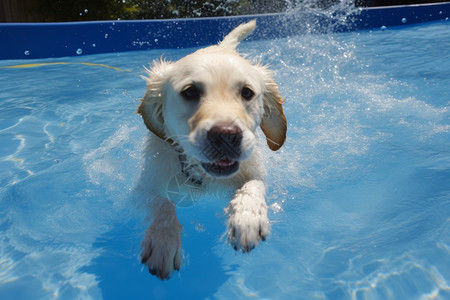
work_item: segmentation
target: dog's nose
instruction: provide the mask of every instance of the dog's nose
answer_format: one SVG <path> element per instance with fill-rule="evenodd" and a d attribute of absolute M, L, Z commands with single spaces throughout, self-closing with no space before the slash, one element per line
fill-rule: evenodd
<path fill-rule="evenodd" d="M 239 157 L 241 153 L 242 131 L 239 127 L 233 124 L 220 123 L 213 126 L 207 133 L 207 138 L 210 144 L 216 153 L 214 156 L 219 156 L 231 159 L 235 159 Z"/>

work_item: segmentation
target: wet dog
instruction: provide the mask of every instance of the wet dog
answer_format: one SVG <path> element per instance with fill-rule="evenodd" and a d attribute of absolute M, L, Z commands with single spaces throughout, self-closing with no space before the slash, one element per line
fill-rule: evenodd
<path fill-rule="evenodd" d="M 237 53 L 236 48 L 243 39 L 253 32 L 257 22 L 253 20 L 237 27 L 217 45 L 201 49 L 175 62 L 161 61 L 154 62 L 146 78 L 147 90 L 138 110 L 151 134 L 146 149 L 145 160 L 138 188 L 147 200 L 151 223 L 142 242 L 141 261 L 148 266 L 150 272 L 162 279 L 168 279 L 174 270 L 179 270 L 182 263 L 181 231 L 182 227 L 177 218 L 175 204 L 188 200 L 197 192 L 213 192 L 217 189 L 231 189 L 234 195 L 225 210 L 228 217 L 227 224 L 228 239 L 235 250 L 248 252 L 264 240 L 269 232 L 269 224 L 265 199 L 266 188 L 265 181 L 266 172 L 257 145 L 256 130 L 260 127 L 271 150 L 277 151 L 285 142 L 287 125 L 282 106 L 283 101 L 269 69 L 259 64 L 254 64 Z"/>

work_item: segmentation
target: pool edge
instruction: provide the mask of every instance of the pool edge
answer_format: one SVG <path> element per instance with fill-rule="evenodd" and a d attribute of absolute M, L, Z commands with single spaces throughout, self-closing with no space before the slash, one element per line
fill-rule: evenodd
<path fill-rule="evenodd" d="M 240 23 L 257 18 L 258 28 L 250 38 L 252 40 L 261 40 L 285 37 L 302 34 L 313 31 L 317 33 L 338 32 L 379 28 L 383 26 L 389 27 L 415 24 L 432 21 L 447 20 L 450 16 L 450 2 L 428 4 L 366 8 L 360 8 L 358 12 L 346 16 L 345 21 L 337 21 L 339 18 L 328 18 L 323 15 L 302 11 L 291 13 L 235 16 L 229 17 L 158 20 L 114 21 L 69 22 L 65 23 L 0 23 L 0 60 L 11 59 L 31 59 L 76 56 L 105 53 L 121 52 L 156 49 L 171 49 L 197 47 L 216 43 L 222 36 Z"/>

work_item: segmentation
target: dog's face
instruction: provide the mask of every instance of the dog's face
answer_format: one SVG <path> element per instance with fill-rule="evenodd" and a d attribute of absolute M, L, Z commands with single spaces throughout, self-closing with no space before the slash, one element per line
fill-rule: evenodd
<path fill-rule="evenodd" d="M 282 101 L 269 70 L 259 65 L 253 65 L 247 60 L 237 54 L 234 50 L 219 46 L 212 46 L 198 51 L 174 63 L 162 61 L 155 62 L 147 77 L 148 90 L 138 110 L 150 130 L 163 139 L 170 139 L 184 149 L 184 153 L 191 159 L 195 159 L 209 175 L 216 177 L 230 176 L 239 171 L 240 162 L 249 157 L 256 142 L 256 129 L 260 125 L 267 138 L 268 145 L 273 150 L 280 148 L 285 140 L 286 124 L 281 105 Z"/>
<path fill-rule="evenodd" d="M 260 70 L 241 57 L 231 52 L 218 49 L 211 48 L 197 52 L 182 59 L 173 65 L 168 75 L 170 79 L 166 86 L 166 101 L 163 111 L 167 136 L 172 138 L 181 145 L 185 152 L 200 162 L 205 171 L 214 176 L 228 176 L 239 170 L 239 161 L 245 160 L 249 156 L 256 141 L 255 132 L 260 123 L 264 112 L 262 95 L 265 88 L 265 83 L 263 75 Z"/>

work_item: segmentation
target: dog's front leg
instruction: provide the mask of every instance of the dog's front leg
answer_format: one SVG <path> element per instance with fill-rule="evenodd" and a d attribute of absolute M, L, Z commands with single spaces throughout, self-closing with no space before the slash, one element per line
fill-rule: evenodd
<path fill-rule="evenodd" d="M 252 180 L 245 183 L 242 188 L 237 190 L 234 197 L 225 210 L 228 215 L 228 220 L 227 224 L 228 232 L 228 238 L 235 250 L 241 250 L 244 252 L 249 252 L 258 245 L 261 240 L 264 241 L 269 231 L 269 223 L 267 215 L 267 206 L 265 200 L 265 184 L 260 180 Z"/>
<path fill-rule="evenodd" d="M 175 205 L 169 200 L 160 196 L 155 196 L 150 203 L 150 210 L 153 221 L 147 230 L 146 235 L 141 244 L 142 249 L 141 256 L 141 261 L 148 266 L 150 273 L 162 279 L 168 279 L 174 270 L 179 270 L 182 262 L 181 236 L 182 226 L 179 222 L 176 215 Z"/>

